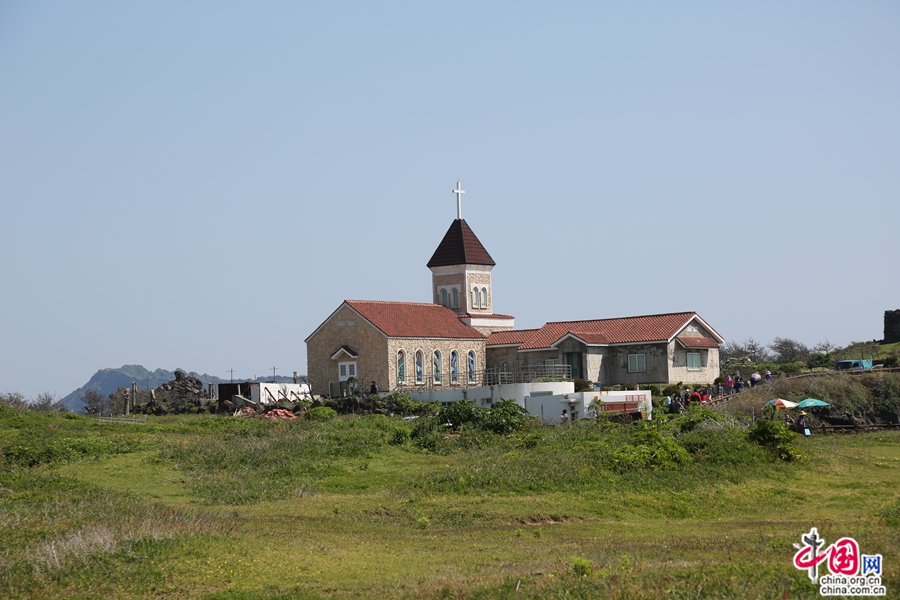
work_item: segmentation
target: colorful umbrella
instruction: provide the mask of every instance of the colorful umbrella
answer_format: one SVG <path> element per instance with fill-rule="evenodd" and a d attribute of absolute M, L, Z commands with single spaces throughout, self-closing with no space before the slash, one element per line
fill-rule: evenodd
<path fill-rule="evenodd" d="M 769 401 L 763 405 L 763 408 L 771 407 L 785 409 L 797 408 L 797 403 L 778 398 Z"/>
<path fill-rule="evenodd" d="M 807 398 L 797 404 L 797 408 L 823 407 L 831 406 L 830 404 L 821 400 L 816 399 L 812 398 Z"/>

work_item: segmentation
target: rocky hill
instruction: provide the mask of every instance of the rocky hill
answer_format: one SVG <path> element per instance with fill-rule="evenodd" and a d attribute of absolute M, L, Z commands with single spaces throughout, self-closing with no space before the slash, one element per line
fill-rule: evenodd
<path fill-rule="evenodd" d="M 150 371 L 140 365 L 125 365 L 119 368 L 108 368 L 97 371 L 87 383 L 72 392 L 60 400 L 60 404 L 67 410 L 73 412 L 81 412 L 84 404 L 81 398 L 82 393 L 89 389 L 96 391 L 105 397 L 115 392 L 120 387 L 130 388 L 132 382 L 136 382 L 139 388 L 146 390 L 155 389 L 162 385 L 176 380 L 175 371 L 181 371 L 199 380 L 205 390 L 209 383 L 221 383 L 227 381 L 218 377 L 205 374 L 200 374 L 183 369 L 176 369 L 172 371 L 161 369 Z M 279 383 L 288 383 L 293 381 L 293 377 L 285 376 L 278 376 L 273 380 Z M 273 381 L 272 377 L 259 377 L 256 381 Z"/>
<path fill-rule="evenodd" d="M 70 412 L 80 412 L 84 405 L 81 399 L 82 393 L 89 389 L 93 390 L 105 396 L 115 392 L 120 387 L 131 387 L 132 382 L 136 382 L 141 389 L 154 389 L 163 384 L 176 379 L 175 372 L 162 369 L 150 371 L 140 365 L 125 365 L 119 368 L 108 368 L 97 371 L 88 382 L 61 399 L 61 404 Z M 210 382 L 217 383 L 224 381 L 218 377 L 193 373 L 206 387 Z M 183 372 L 188 373 L 185 369 L 175 369 Z"/>

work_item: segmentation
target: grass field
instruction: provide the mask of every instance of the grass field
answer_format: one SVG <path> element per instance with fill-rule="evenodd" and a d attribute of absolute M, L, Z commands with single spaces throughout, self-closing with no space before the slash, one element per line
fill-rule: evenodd
<path fill-rule="evenodd" d="M 447 435 L 426 450 L 408 437 L 409 424 L 383 417 L 347 417 L 324 422 L 275 423 L 207 416 L 151 417 L 146 425 L 99 424 L 83 419 L 0 409 L 0 595 L 11 598 L 448 598 L 814 598 L 819 592 L 791 563 L 794 543 L 813 526 L 830 543 L 843 536 L 855 537 L 863 553 L 883 555 L 888 597 L 900 595 L 900 438 L 897 433 L 819 437 L 792 441 L 804 459 L 786 463 L 748 440 L 744 431 L 705 413 L 658 425 L 538 427 L 504 437 L 477 430 Z"/>

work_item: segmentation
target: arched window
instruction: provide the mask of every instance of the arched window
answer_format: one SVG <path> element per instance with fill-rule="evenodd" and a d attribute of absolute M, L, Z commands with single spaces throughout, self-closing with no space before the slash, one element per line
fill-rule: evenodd
<path fill-rule="evenodd" d="M 479 293 L 477 288 L 473 288 L 472 291 L 472 307 L 476 309 L 479 305 Z"/>
<path fill-rule="evenodd" d="M 448 298 L 448 294 L 446 289 L 441 289 L 440 292 L 440 301 L 441 305 L 445 306 L 449 306 Z"/>
<path fill-rule="evenodd" d="M 467 356 L 468 368 L 468 381 L 471 383 L 475 382 L 476 361 L 475 352 L 473 351 L 469 351 Z"/>
<path fill-rule="evenodd" d="M 488 306 L 487 295 L 487 289 L 482 287 L 481 292 L 481 302 L 480 304 L 482 308 L 487 308 Z"/>
<path fill-rule="evenodd" d="M 441 383 L 442 371 L 442 365 L 441 354 L 439 350 L 435 350 L 433 353 L 433 381 L 436 383 Z"/>
<path fill-rule="evenodd" d="M 503 364 L 502 371 L 505 372 L 509 372 L 509 366 L 508 362 L 504 362 Z"/>
<path fill-rule="evenodd" d="M 452 350 L 450 358 L 450 362 L 451 384 L 458 384 L 458 373 L 459 359 L 457 350 Z"/>
<path fill-rule="evenodd" d="M 455 288 L 453 288 L 451 296 L 451 307 L 454 308 L 458 308 L 459 306 L 459 291 Z"/>
<path fill-rule="evenodd" d="M 405 351 L 401 349 L 398 351 L 397 360 L 397 380 L 398 384 L 405 384 Z"/>
<path fill-rule="evenodd" d="M 422 350 L 417 350 L 415 356 L 415 373 L 416 383 L 419 384 L 423 383 L 424 377 L 424 356 Z"/>

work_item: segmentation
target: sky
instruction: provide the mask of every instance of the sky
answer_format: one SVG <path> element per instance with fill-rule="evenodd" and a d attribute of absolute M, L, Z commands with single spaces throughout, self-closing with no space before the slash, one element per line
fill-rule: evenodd
<path fill-rule="evenodd" d="M 431 274 L 425 265 L 456 215 L 455 182 L 463 187 L 463 216 L 493 257 L 494 311 L 515 316 L 518 329 L 550 322 L 695 310 L 727 340 L 793 338 L 808 344 L 881 339 L 884 310 L 900 308 L 898 253 L 900 167 L 900 2 L 381 2 L 0 2 L 0 392 L 69 394 L 102 368 L 133 364 L 239 378 L 306 371 L 305 339 L 345 298 L 431 302 Z"/>

